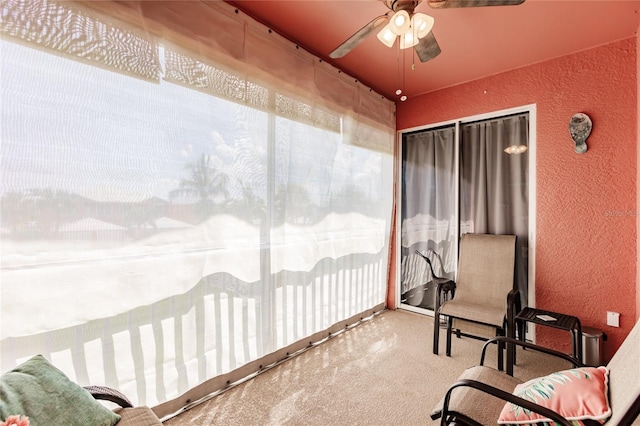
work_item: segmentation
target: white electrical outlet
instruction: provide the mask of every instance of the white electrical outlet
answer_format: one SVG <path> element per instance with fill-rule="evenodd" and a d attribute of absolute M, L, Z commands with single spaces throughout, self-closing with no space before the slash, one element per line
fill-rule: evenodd
<path fill-rule="evenodd" d="M 607 314 L 607 325 L 610 326 L 615 327 L 619 327 L 619 318 L 620 314 L 617 312 L 612 312 L 608 311 Z"/>

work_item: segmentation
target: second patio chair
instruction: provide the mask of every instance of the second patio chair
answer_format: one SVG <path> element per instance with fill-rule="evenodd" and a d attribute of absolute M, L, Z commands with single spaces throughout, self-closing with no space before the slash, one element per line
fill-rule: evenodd
<path fill-rule="evenodd" d="M 515 315 L 519 309 L 519 292 L 514 287 L 515 253 L 516 235 L 463 234 L 460 241 L 459 265 L 457 275 L 455 297 L 451 300 L 444 302 L 435 313 L 434 324 L 434 354 L 438 354 L 439 324 L 440 315 L 448 316 L 447 327 L 446 356 L 451 356 L 451 336 L 454 328 L 458 337 L 462 335 L 486 339 L 502 335 L 516 336 L 513 327 Z M 502 355 L 503 347 L 499 346 L 498 367 L 502 369 L 503 360 Z M 512 371 L 513 357 L 508 354 L 507 373 Z"/>

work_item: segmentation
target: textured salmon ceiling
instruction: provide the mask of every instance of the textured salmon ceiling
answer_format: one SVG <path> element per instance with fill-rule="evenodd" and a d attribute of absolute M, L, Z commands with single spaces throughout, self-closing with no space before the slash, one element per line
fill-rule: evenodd
<path fill-rule="evenodd" d="M 640 0 L 626 1 L 600 0 L 527 0 L 522 5 L 434 10 L 424 1 L 414 10 L 434 16 L 435 21 L 433 32 L 442 50 L 441 54 L 431 61 L 422 64 L 411 49 L 386 48 L 373 34 L 344 57 L 339 59 L 329 59 L 328 54 L 372 19 L 389 11 L 381 0 L 226 0 L 230 4 L 319 57 L 327 61 L 392 100 L 398 100 L 395 91 L 400 87 L 410 97 L 590 48 L 599 45 L 634 36 L 638 28 Z"/>

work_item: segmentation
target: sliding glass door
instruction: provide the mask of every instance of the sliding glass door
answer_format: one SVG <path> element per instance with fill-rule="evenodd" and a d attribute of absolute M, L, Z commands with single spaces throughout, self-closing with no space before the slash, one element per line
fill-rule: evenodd
<path fill-rule="evenodd" d="M 454 277 L 457 254 L 458 227 L 457 212 L 457 192 L 456 129 L 454 125 L 446 127 L 406 134 L 402 138 L 402 193 L 401 258 L 401 303 L 407 307 L 430 310 L 434 309 L 434 292 L 432 274 L 424 255 L 431 260 L 436 276 Z"/>
<path fill-rule="evenodd" d="M 521 290 L 523 306 L 527 305 L 529 268 L 528 264 L 529 216 L 529 113 L 525 111 L 499 117 L 464 120 L 446 125 L 406 133 L 402 135 L 401 223 L 400 277 L 399 294 L 400 306 L 407 309 L 428 312 L 434 309 L 434 292 L 432 275 L 455 278 L 458 251 L 457 246 L 460 235 L 466 233 L 512 234 L 517 236 L 516 270 L 517 287 Z M 432 272 L 425 257 L 429 259 L 433 267 Z"/>

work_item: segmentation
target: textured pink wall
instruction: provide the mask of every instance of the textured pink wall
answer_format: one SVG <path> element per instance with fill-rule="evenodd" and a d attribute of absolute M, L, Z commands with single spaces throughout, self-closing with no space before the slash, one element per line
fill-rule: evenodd
<path fill-rule="evenodd" d="M 640 142 L 640 55 L 637 54 L 636 60 L 637 80 L 636 79 L 637 87 L 637 137 L 637 141 Z M 640 268 L 637 268 L 636 289 L 636 321 L 640 320 Z M 636 212 L 640 212 L 640 175 L 636 179 L 637 185 L 637 203 Z M 638 52 L 638 46 L 640 46 L 640 31 L 637 32 L 636 48 L 636 52 Z M 640 164 L 640 149 L 637 149 L 637 164 Z M 640 229 L 640 214 L 637 214 L 637 229 Z M 636 247 L 640 247 L 640 233 L 637 233 L 637 242 Z M 637 252 L 638 260 L 637 265 L 640 265 L 640 252 L 638 249 Z"/>
<path fill-rule="evenodd" d="M 536 307 L 578 316 L 584 325 L 603 330 L 609 338 L 605 345 L 605 358 L 609 359 L 635 323 L 637 298 L 636 257 L 636 235 L 637 123 L 638 119 L 636 49 L 637 38 L 633 37 L 606 45 L 420 96 L 397 105 L 397 128 L 403 129 L 530 104 L 537 104 L 537 153 L 536 262 Z M 587 141 L 588 151 L 581 155 L 575 153 L 568 129 L 569 118 L 576 112 L 583 112 L 589 115 L 594 123 L 591 135 Z M 570 347 L 568 333 L 544 327 L 537 327 L 538 343 L 567 351 Z M 606 311 L 620 312 L 620 329 L 606 326 Z"/>

